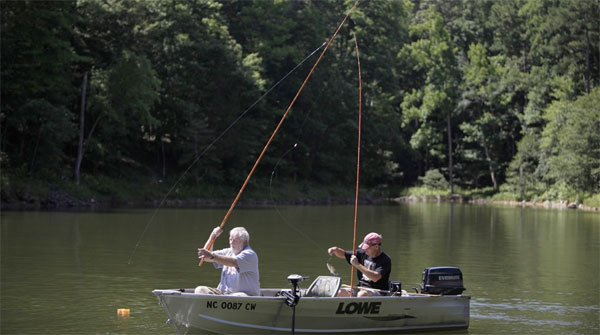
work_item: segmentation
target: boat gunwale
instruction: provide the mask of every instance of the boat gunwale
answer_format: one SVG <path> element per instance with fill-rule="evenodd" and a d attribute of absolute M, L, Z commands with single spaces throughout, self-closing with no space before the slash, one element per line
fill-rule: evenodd
<path fill-rule="evenodd" d="M 455 295 L 442 295 L 418 293 L 408 293 L 400 295 L 390 295 L 380 296 L 382 295 L 359 297 L 331 297 L 299 296 L 303 300 L 307 299 L 312 300 L 339 300 L 341 301 L 362 299 L 369 300 L 380 299 L 378 300 L 407 299 L 437 298 L 450 299 L 465 299 L 470 300 L 472 296 L 463 294 Z M 187 289 L 183 292 L 179 289 L 156 289 L 151 292 L 157 296 L 168 295 L 177 295 L 187 297 L 200 297 L 222 298 L 240 300 L 244 299 L 259 300 L 285 300 L 285 296 L 266 296 L 262 295 L 258 296 L 223 295 L 211 294 L 202 294 L 190 292 L 185 292 L 191 289 Z M 270 288 L 266 289 L 261 289 L 261 291 L 265 290 L 270 291 L 279 291 L 284 289 L 277 289 Z"/>

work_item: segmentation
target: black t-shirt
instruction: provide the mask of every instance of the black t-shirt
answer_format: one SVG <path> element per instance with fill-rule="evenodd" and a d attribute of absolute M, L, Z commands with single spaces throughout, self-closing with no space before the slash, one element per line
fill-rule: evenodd
<path fill-rule="evenodd" d="M 379 256 L 372 258 L 366 254 L 363 249 L 357 249 L 356 253 L 359 263 L 376 272 L 382 275 L 379 281 L 374 282 L 363 276 L 361 272 L 357 270 L 357 274 L 359 281 L 359 286 L 368 287 L 383 290 L 389 290 L 389 279 L 391 271 L 391 260 L 389 256 L 383 252 Z M 349 263 L 352 255 L 352 251 L 346 251 L 345 256 Z"/>

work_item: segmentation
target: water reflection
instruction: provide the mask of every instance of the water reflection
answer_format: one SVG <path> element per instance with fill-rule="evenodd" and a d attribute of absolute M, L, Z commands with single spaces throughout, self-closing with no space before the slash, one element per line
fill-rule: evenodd
<path fill-rule="evenodd" d="M 138 210 L 92 213 L 2 212 L 1 217 L 1 314 L 0 334 L 54 334 L 112 333 L 130 334 L 172 333 L 172 329 L 164 323 L 166 317 L 151 293 L 151 289 L 193 287 L 201 283 L 216 284 L 219 280 L 217 270 L 197 266 L 196 248 L 204 243 L 212 228 L 220 223 L 226 209 L 165 209 L 157 212 Z M 405 289 L 418 288 L 424 267 L 447 265 L 460 267 L 465 277 L 466 293 L 472 295 L 472 322 L 467 334 L 526 333 L 599 334 L 599 285 L 600 217 L 599 213 L 453 204 L 403 204 L 396 206 L 366 206 L 358 208 L 358 238 L 371 231 L 380 232 L 384 238 L 383 249 L 393 260 L 392 279 L 402 281 Z M 294 272 L 314 277 L 329 273 L 326 263 L 330 263 L 347 284 L 350 279 L 350 266 L 343 260 L 329 257 L 327 247 L 334 245 L 350 249 L 352 242 L 353 206 L 241 208 L 232 213 L 226 229 L 244 225 L 252 235 L 250 243 L 260 258 L 261 284 L 265 287 L 288 287 L 286 276 Z M 117 308 L 131 308 L 130 319 L 118 319 L 116 313 Z M 128 260 L 142 232 L 148 227 L 130 264 Z M 219 239 L 216 248 L 227 246 L 227 239 Z M 149 226 L 152 215 L 157 215 Z"/>
<path fill-rule="evenodd" d="M 568 306 L 563 304 L 526 300 L 515 298 L 494 303 L 489 299 L 480 299 L 474 298 L 471 303 L 472 312 L 471 314 L 472 322 L 476 323 L 479 320 L 501 324 L 509 322 L 514 324 L 513 329 L 517 329 L 521 327 L 528 330 L 528 326 L 536 326 L 549 331 L 554 330 L 563 329 L 565 332 L 557 331 L 555 333 L 581 333 L 579 334 L 593 333 L 598 328 L 590 317 L 589 324 L 585 319 L 577 320 L 579 315 L 583 314 L 596 315 L 600 312 L 599 306 Z"/>

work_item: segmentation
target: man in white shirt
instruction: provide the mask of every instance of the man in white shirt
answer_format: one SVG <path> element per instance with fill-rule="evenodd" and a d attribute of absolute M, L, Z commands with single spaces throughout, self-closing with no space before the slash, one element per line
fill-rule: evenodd
<path fill-rule="evenodd" d="M 229 240 L 230 248 L 221 249 L 213 252 L 204 248 L 198 248 L 198 257 L 208 262 L 212 262 L 215 268 L 222 268 L 221 279 L 217 289 L 205 286 L 197 286 L 194 293 L 209 294 L 223 294 L 246 295 L 255 296 L 260 295 L 260 289 L 258 263 L 258 257 L 254 250 L 249 246 L 249 234 L 245 228 L 241 227 L 235 227 L 230 232 Z M 222 232 L 221 227 L 216 227 L 211 234 L 211 239 L 219 236 Z"/>

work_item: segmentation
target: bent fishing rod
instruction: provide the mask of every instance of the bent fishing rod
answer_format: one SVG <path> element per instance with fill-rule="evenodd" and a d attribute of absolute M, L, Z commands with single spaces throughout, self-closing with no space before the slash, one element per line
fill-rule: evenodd
<path fill-rule="evenodd" d="M 331 44 L 339 32 L 358 4 L 360 0 L 357 0 L 342 21 L 334 33 L 328 41 L 323 50 L 308 74 L 280 120 L 261 152 L 245 180 L 219 226 L 220 229 L 222 229 L 246 187 L 249 181 L 269 146 L 278 132 L 294 104 L 318 65 Z M 211 234 L 204 246 L 204 249 L 211 250 L 217 237 Z M 203 257 L 199 262 L 199 266 L 203 265 L 204 259 Z"/>
<path fill-rule="evenodd" d="M 176 187 L 183 179 L 186 174 L 190 171 L 193 166 L 198 163 L 201 157 L 210 149 L 236 124 L 255 106 L 262 100 L 274 89 L 310 58 L 326 45 L 326 41 L 307 56 L 299 63 L 280 79 L 244 111 L 230 124 L 209 144 L 200 152 L 184 171 L 162 199 L 145 227 L 137 241 L 135 246 L 128 260 L 128 264 L 130 264 L 132 259 L 144 236 L 148 228 L 153 221 L 158 211 L 164 204 L 168 197 Z"/>
<path fill-rule="evenodd" d="M 356 253 L 357 219 L 359 187 L 360 163 L 361 136 L 362 118 L 362 80 L 361 73 L 359 52 L 356 34 L 353 33 L 354 37 L 358 68 L 358 78 L 359 84 L 358 91 L 359 95 L 358 108 L 358 136 L 357 153 L 356 176 L 355 196 L 354 215 L 353 244 L 352 242 L 353 253 L 351 254 L 355 255 Z M 354 267 L 352 264 L 351 269 L 351 281 L 350 286 L 353 287 L 354 285 Z M 354 291 L 350 290 L 350 296 L 353 297 L 353 292 Z"/>

